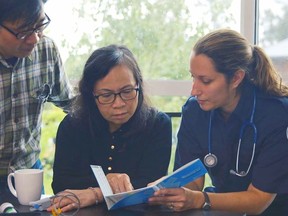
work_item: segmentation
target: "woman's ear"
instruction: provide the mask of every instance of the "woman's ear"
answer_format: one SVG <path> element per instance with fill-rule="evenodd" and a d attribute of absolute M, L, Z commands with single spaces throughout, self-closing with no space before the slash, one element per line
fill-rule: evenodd
<path fill-rule="evenodd" d="M 243 80 L 245 76 L 245 72 L 243 70 L 240 70 L 236 71 L 236 72 L 233 77 L 232 80 L 231 84 L 232 84 L 234 88 L 236 88 L 240 85 Z"/>

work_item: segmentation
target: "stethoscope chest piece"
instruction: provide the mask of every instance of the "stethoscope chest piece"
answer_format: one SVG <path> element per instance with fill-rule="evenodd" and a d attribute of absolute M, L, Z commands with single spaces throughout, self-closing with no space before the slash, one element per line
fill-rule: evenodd
<path fill-rule="evenodd" d="M 204 163 L 207 167 L 211 168 L 215 166 L 216 166 L 218 161 L 216 156 L 214 154 L 210 153 L 208 153 L 204 158 Z"/>

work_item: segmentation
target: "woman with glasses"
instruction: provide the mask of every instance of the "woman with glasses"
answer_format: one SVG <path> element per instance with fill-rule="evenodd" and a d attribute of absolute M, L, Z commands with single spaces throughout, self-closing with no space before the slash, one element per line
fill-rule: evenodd
<path fill-rule="evenodd" d="M 190 73 L 193 80 L 191 96 L 183 107 L 181 124 L 178 135 L 178 140 L 174 170 L 194 159 L 200 158 L 206 166 L 212 181 L 213 186 L 203 191 L 205 177 L 200 178 L 182 188 L 174 189 L 164 189 L 156 192 L 149 202 L 155 204 L 164 204 L 176 211 L 181 211 L 189 209 L 218 210 L 243 213 L 249 215 L 287 215 L 288 209 L 288 86 L 283 83 L 269 58 L 259 46 L 252 45 L 241 35 L 236 31 L 225 29 L 219 29 L 208 34 L 195 43 L 190 59 Z"/>
<path fill-rule="evenodd" d="M 123 46 L 111 45 L 95 50 L 85 64 L 83 75 L 79 85 L 79 94 L 72 108 L 72 112 L 64 118 L 59 127 L 56 140 L 55 160 L 53 169 L 54 173 L 52 187 L 55 193 L 68 189 L 78 196 L 82 207 L 98 203 L 103 201 L 103 196 L 91 169 L 90 165 L 101 165 L 115 194 L 146 186 L 149 182 L 153 181 L 166 174 L 170 158 L 172 138 L 171 120 L 167 115 L 149 106 L 144 91 L 142 74 L 134 57 L 130 50 Z M 75 206 L 69 200 L 59 203 L 63 211 L 72 210 Z"/>

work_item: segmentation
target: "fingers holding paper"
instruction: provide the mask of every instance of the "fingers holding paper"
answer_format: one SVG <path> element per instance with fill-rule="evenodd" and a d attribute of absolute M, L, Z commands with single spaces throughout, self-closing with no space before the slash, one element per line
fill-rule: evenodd
<path fill-rule="evenodd" d="M 147 186 L 152 186 L 157 184 L 163 180 L 166 176 L 164 176 L 159 179 L 155 181 L 148 184 Z"/>
<path fill-rule="evenodd" d="M 183 187 L 181 188 L 169 188 L 161 189 L 155 192 L 153 196 L 149 198 L 149 204 L 154 205 L 162 205 L 166 206 L 172 210 L 175 211 L 181 211 L 190 209 L 195 208 L 199 208 L 199 206 L 201 206 L 203 200 L 202 199 L 202 193 L 199 191 L 193 191 L 187 188 Z"/>
<path fill-rule="evenodd" d="M 133 187 L 131 183 L 130 179 L 128 175 L 124 173 L 110 173 L 106 175 L 108 181 L 112 189 L 113 193 L 118 193 L 125 192 L 133 190 Z"/>

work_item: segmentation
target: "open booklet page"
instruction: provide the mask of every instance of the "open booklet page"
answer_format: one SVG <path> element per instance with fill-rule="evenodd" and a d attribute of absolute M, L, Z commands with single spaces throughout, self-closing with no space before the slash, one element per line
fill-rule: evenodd
<path fill-rule="evenodd" d="M 177 188 L 183 186 L 196 179 L 204 175 L 207 171 L 200 159 L 197 159 L 192 161 L 181 167 L 169 175 L 166 176 L 159 181 L 154 185 L 138 189 L 132 191 L 114 194 L 102 169 L 101 166 L 95 165 L 90 165 L 96 178 L 104 196 L 108 209 L 110 210 L 137 204 L 146 203 L 149 197 L 151 197 L 154 193 L 156 191 L 162 188 Z"/>

